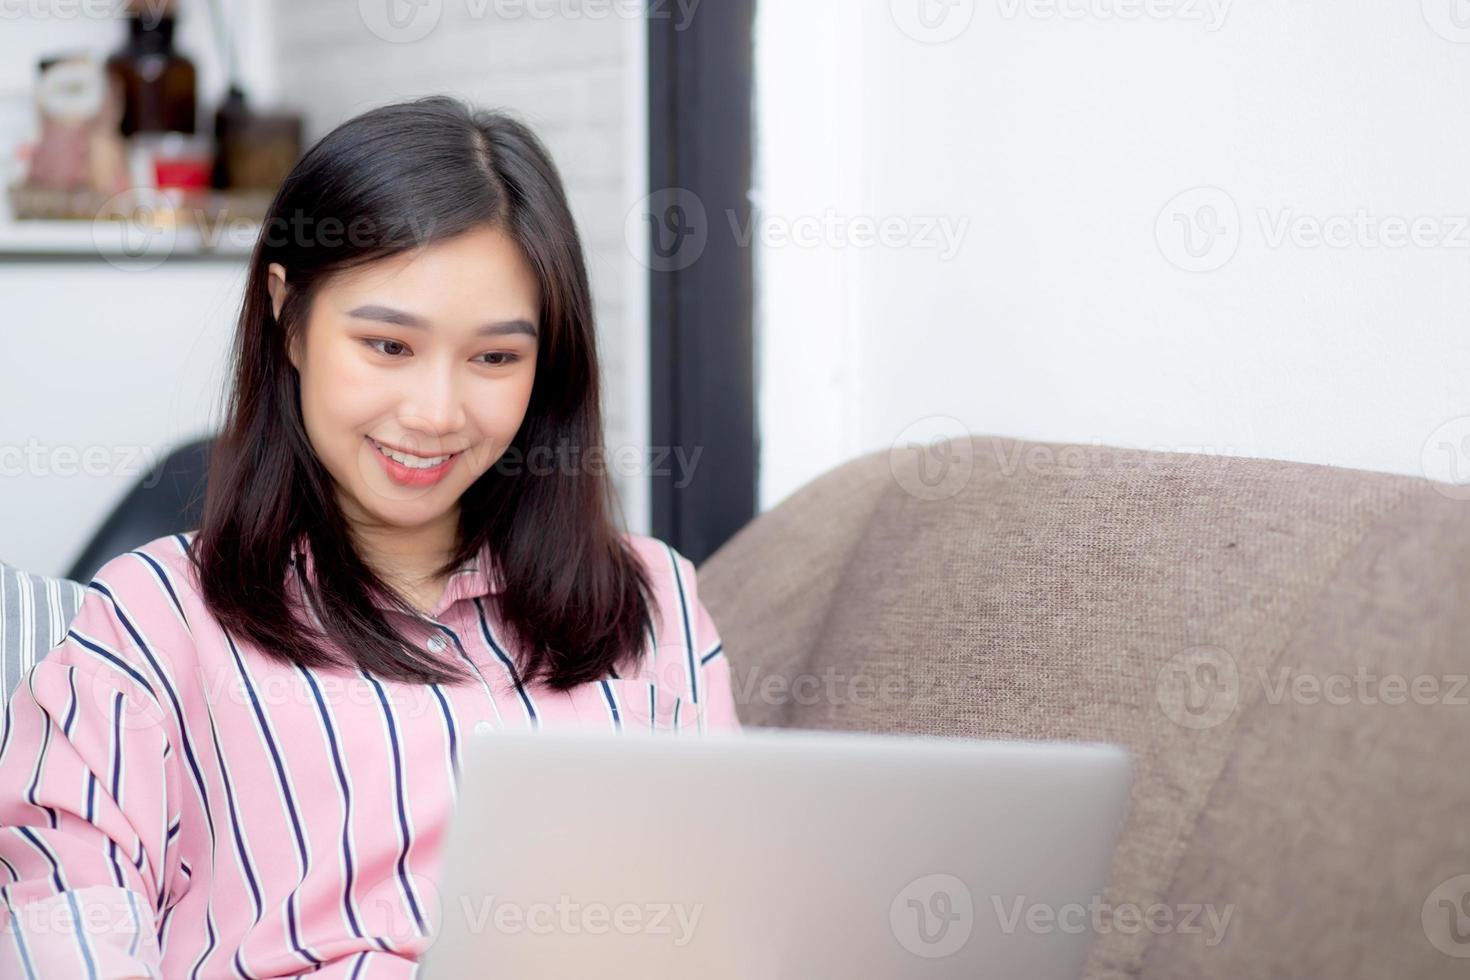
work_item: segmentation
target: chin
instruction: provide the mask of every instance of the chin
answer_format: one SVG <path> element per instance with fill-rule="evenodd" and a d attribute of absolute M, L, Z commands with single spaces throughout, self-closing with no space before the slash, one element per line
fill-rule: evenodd
<path fill-rule="evenodd" d="M 444 517 L 448 509 L 444 507 L 424 507 L 404 506 L 383 508 L 377 515 L 384 524 L 405 529 L 428 525 Z"/>
<path fill-rule="evenodd" d="M 406 529 L 427 525 L 443 517 L 451 508 L 454 498 L 447 495 L 442 498 L 436 493 L 434 501 L 421 498 L 401 501 L 386 500 L 369 489 L 360 494 L 355 494 L 360 512 L 365 513 L 371 521 L 380 525 Z M 366 505 L 363 501 L 374 501 L 371 505 Z"/>

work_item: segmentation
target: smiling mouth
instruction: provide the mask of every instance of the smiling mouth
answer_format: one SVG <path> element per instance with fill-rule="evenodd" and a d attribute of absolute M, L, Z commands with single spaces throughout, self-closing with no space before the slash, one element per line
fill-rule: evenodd
<path fill-rule="evenodd" d="M 453 453 L 426 457 L 390 448 L 367 436 L 369 442 L 384 456 L 410 469 L 419 470 L 431 470 L 441 467 L 460 453 Z"/>

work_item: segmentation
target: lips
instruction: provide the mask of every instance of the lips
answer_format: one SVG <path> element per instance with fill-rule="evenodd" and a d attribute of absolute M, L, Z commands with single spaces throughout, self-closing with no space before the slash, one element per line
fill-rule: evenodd
<path fill-rule="evenodd" d="M 384 445 L 369 437 L 365 437 L 382 463 L 387 474 L 394 482 L 407 486 L 429 486 L 438 482 L 449 472 L 460 453 L 443 454 L 431 457 L 424 457 Z"/>

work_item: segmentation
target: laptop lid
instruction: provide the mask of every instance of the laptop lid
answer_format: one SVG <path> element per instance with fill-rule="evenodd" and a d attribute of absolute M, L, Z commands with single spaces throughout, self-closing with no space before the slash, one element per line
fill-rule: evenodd
<path fill-rule="evenodd" d="M 651 980 L 985 978 L 1076 979 L 1081 971 L 1111 855 L 1125 812 L 1131 773 L 1129 756 L 1117 746 L 750 728 L 692 738 L 668 733 L 492 732 L 466 744 L 462 782 L 433 913 L 438 927 L 419 974 L 432 980 L 485 974 L 529 980 L 627 976 Z"/>

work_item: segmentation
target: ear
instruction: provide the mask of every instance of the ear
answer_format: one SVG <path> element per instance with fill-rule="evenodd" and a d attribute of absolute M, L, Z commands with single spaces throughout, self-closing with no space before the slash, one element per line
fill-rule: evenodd
<path fill-rule="evenodd" d="M 281 264 L 272 262 L 268 265 L 267 274 L 267 286 L 273 307 L 273 316 L 278 319 L 286 296 L 287 289 L 285 269 Z"/>
<path fill-rule="evenodd" d="M 267 287 L 271 300 L 273 317 L 279 320 L 281 310 L 287 295 L 289 287 L 286 282 L 285 268 L 279 263 L 269 263 L 267 273 Z M 293 366 L 299 371 L 299 366 L 296 345 L 293 341 L 287 354 Z"/>

